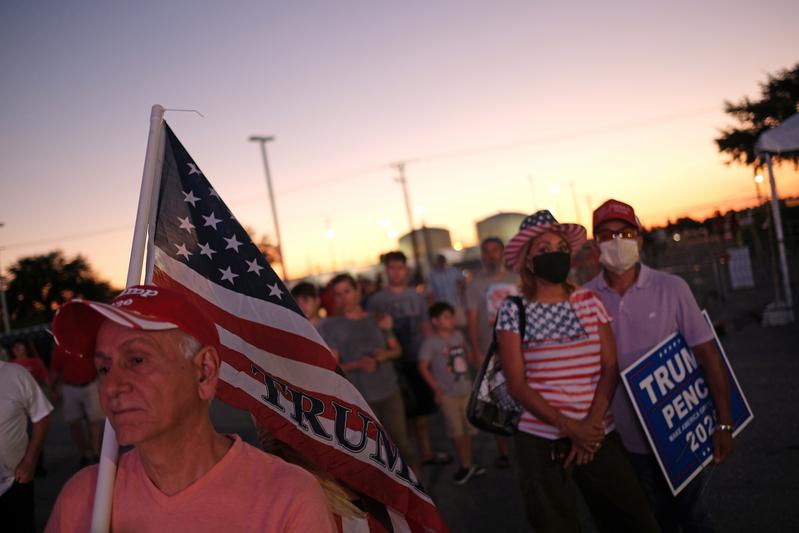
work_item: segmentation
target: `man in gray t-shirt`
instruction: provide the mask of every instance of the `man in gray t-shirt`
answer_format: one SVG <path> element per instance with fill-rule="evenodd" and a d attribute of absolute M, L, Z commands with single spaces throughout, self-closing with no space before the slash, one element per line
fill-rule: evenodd
<path fill-rule="evenodd" d="M 500 306 L 505 297 L 518 294 L 518 275 L 505 269 L 503 261 L 504 244 L 497 238 L 486 238 L 481 245 L 481 258 L 483 269 L 475 275 L 466 290 L 466 303 L 469 339 L 472 351 L 478 365 L 485 356 L 491 342 L 494 322 Z"/>
<path fill-rule="evenodd" d="M 432 391 L 419 373 L 418 364 L 418 354 L 423 340 L 430 332 L 427 307 L 423 296 L 408 286 L 408 274 L 407 259 L 401 251 L 388 252 L 383 258 L 388 286 L 371 297 L 368 310 L 378 319 L 384 315 L 389 315 L 393 322 L 393 331 L 402 349 L 402 354 L 397 364 L 400 377 L 407 416 L 412 420 L 412 426 L 415 431 L 423 464 L 432 465 L 446 464 L 452 460 L 447 454 L 434 451 L 430 440 L 427 416 L 437 411 Z"/>
<path fill-rule="evenodd" d="M 393 321 L 393 330 L 402 349 L 402 361 L 413 362 L 418 361 L 418 355 L 423 339 L 423 330 L 426 326 L 427 318 L 427 306 L 423 296 L 407 286 L 399 290 L 389 287 L 374 294 L 369 301 L 369 312 L 375 315 L 389 314 Z"/>
<path fill-rule="evenodd" d="M 377 321 L 360 307 L 361 296 L 357 282 L 348 274 L 341 274 L 330 280 L 336 304 L 341 314 L 324 319 L 318 326 L 319 333 L 338 356 L 340 367 L 364 397 L 399 449 L 402 456 L 417 475 L 421 475 L 421 466 L 408 436 L 405 409 L 394 362 L 400 355 L 400 347 L 391 330 L 392 325 L 390 317 L 384 317 Z"/>
<path fill-rule="evenodd" d="M 354 320 L 341 316 L 333 316 L 325 319 L 320 323 L 319 328 L 320 333 L 329 346 L 338 352 L 342 364 L 354 362 L 364 357 L 372 357 L 377 350 L 385 349 L 386 343 L 383 333 L 373 318 L 368 316 L 358 320 Z M 378 363 L 374 372 L 354 371 L 346 374 L 368 403 L 379 402 L 389 397 L 396 392 L 398 385 L 394 365 L 390 360 Z"/>
<path fill-rule="evenodd" d="M 481 258 L 483 269 L 475 275 L 466 290 L 466 303 L 468 339 L 471 347 L 473 360 L 476 368 L 480 367 L 492 340 L 494 322 L 500 306 L 506 296 L 518 294 L 518 275 L 505 269 L 504 264 L 504 243 L 498 237 L 488 237 L 481 242 Z M 509 449 L 506 438 L 496 436 L 498 455 L 494 464 L 499 468 L 506 468 L 510 466 L 508 455 Z"/>

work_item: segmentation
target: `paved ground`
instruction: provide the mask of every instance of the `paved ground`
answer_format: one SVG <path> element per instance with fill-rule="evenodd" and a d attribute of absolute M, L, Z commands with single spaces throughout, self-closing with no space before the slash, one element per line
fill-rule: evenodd
<path fill-rule="evenodd" d="M 706 489 L 710 505 L 720 531 L 799 531 L 799 413 L 796 406 L 799 374 L 799 327 L 764 328 L 749 322 L 741 330 L 729 332 L 722 340 L 755 414 L 755 420 L 736 440 L 736 451 L 727 464 L 714 469 Z M 488 474 L 462 487 L 453 486 L 450 479 L 455 466 L 427 470 L 424 475 L 425 484 L 454 532 L 529 532 L 513 470 L 498 470 L 492 467 L 495 450 L 493 438 L 484 434 L 476 438 L 477 460 L 488 466 Z M 36 480 L 37 518 L 40 528 L 45 523 L 58 491 L 68 477 L 77 469 L 77 459 L 58 411 L 46 443 L 46 465 L 50 475 Z M 213 408 L 213 417 L 220 431 L 240 433 L 246 440 L 253 441 L 254 433 L 246 414 L 219 405 Z M 435 445 L 443 450 L 450 447 L 439 426 L 434 433 Z M 593 531 L 589 516 L 583 511 L 581 517 L 587 531 Z"/>

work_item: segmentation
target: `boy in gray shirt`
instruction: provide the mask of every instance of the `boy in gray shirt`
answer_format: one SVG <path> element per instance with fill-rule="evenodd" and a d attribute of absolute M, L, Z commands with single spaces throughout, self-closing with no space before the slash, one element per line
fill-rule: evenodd
<path fill-rule="evenodd" d="M 435 400 L 444 415 L 448 435 L 452 440 L 461 466 L 452 478 L 457 485 L 464 485 L 471 477 L 484 474 L 486 469 L 472 463 L 471 440 L 476 431 L 467 420 L 466 410 L 472 386 L 471 374 L 468 363 L 469 357 L 469 349 L 461 332 L 455 329 L 454 308 L 446 302 L 438 302 L 430 307 L 429 313 L 435 333 L 425 339 L 420 349 L 418 366 L 420 374 L 435 394 Z"/>

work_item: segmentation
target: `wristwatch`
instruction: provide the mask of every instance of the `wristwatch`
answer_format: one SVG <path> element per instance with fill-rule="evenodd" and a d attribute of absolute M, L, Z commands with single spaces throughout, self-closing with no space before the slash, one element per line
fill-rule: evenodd
<path fill-rule="evenodd" d="M 734 428 L 735 427 L 731 424 L 723 424 L 719 423 L 714 426 L 714 431 L 725 431 L 732 432 Z"/>

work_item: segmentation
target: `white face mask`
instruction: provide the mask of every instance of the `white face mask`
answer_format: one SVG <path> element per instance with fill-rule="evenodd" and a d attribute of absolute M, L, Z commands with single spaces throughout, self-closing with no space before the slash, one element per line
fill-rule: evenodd
<path fill-rule="evenodd" d="M 604 267 L 613 272 L 619 274 L 625 272 L 637 263 L 639 259 L 639 251 L 637 239 L 622 239 L 613 239 L 605 242 L 599 243 L 600 253 L 599 261 Z"/>

